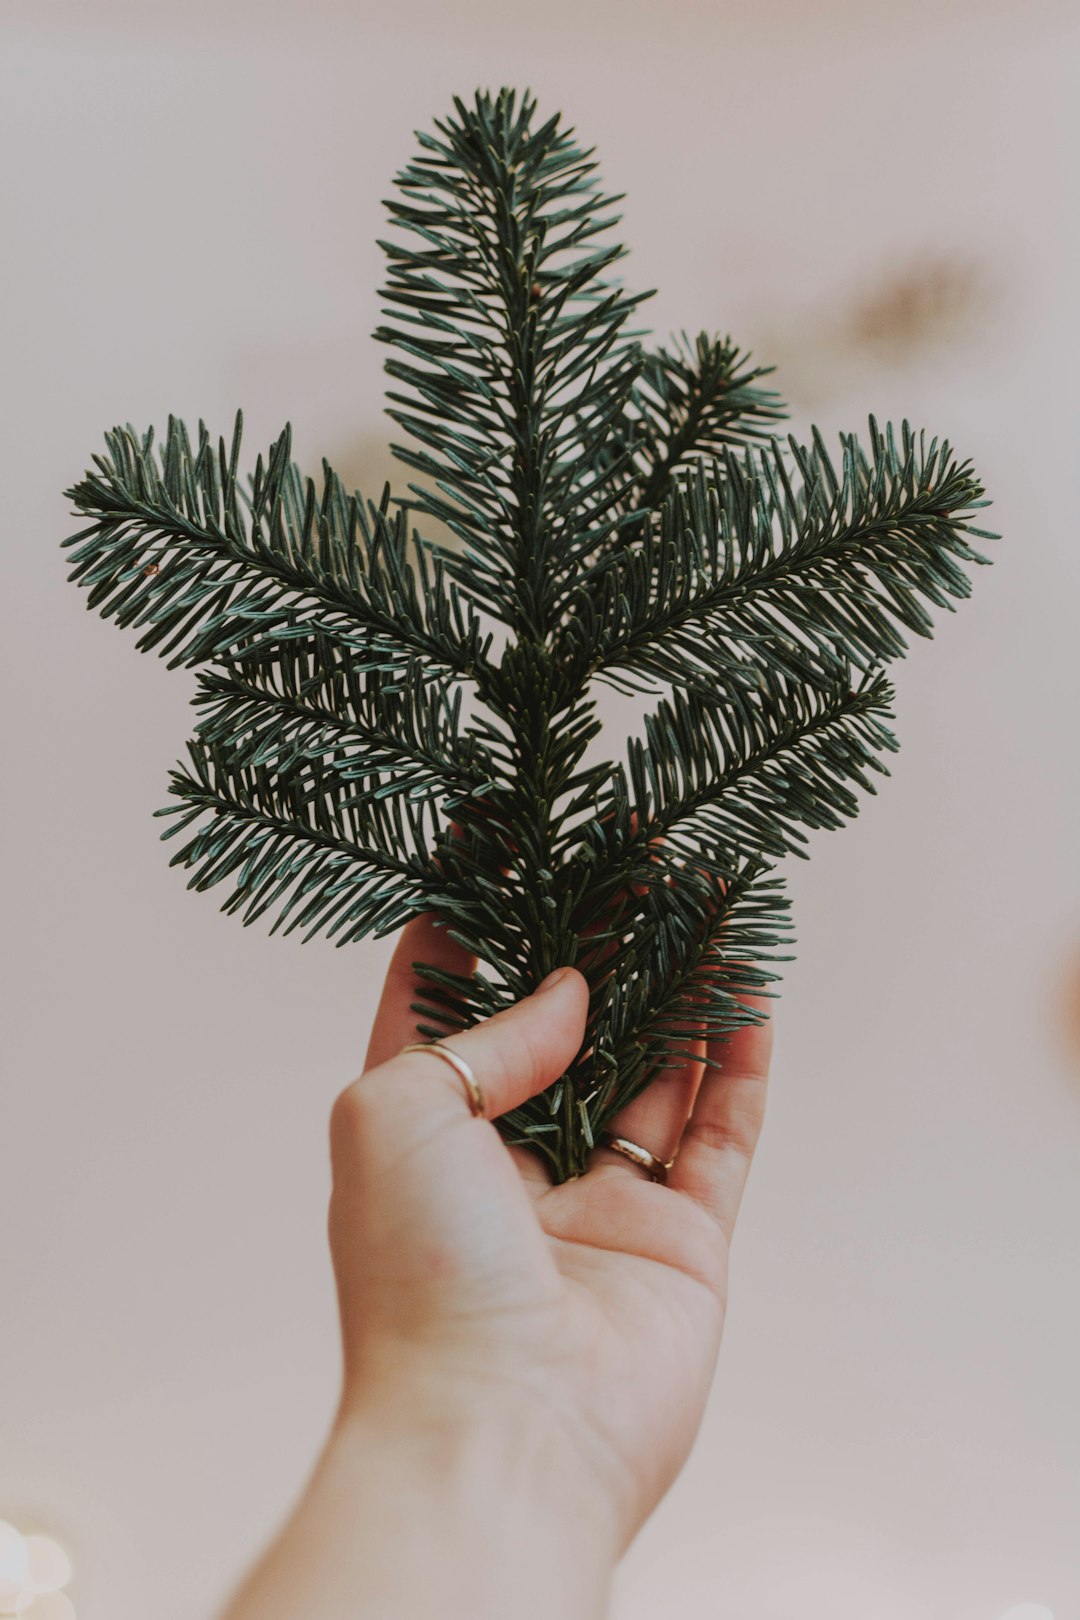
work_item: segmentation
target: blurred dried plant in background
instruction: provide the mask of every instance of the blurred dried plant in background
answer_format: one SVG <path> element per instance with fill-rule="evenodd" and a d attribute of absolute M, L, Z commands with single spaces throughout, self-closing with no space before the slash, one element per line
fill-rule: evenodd
<path fill-rule="evenodd" d="M 871 371 L 920 364 L 931 356 L 936 366 L 950 346 L 962 347 L 978 339 L 985 331 L 1002 294 L 997 280 L 982 262 L 969 256 L 939 252 L 897 268 L 890 266 L 846 292 L 836 292 L 808 308 L 796 310 L 757 339 L 758 346 L 784 368 L 790 397 L 805 407 L 846 392 L 849 383 Z"/>

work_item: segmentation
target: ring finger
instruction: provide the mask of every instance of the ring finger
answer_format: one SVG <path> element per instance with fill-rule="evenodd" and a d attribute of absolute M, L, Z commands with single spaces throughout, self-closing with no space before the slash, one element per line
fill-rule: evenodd
<path fill-rule="evenodd" d="M 703 1044 L 690 1041 L 681 1060 L 670 1062 L 642 1092 L 608 1121 L 607 1134 L 642 1149 L 665 1167 L 673 1159 L 695 1101 L 703 1075 Z M 624 1169 L 634 1164 L 627 1152 L 605 1145 L 597 1146 L 591 1160 L 592 1165 L 620 1164 Z M 650 1174 L 646 1168 L 638 1168 L 638 1175 Z"/>

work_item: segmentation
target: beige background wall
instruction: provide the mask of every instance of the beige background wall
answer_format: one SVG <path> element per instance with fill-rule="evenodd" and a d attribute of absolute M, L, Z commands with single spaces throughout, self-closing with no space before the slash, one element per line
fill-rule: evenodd
<path fill-rule="evenodd" d="M 292 416 L 302 457 L 325 453 L 371 487 L 385 474 L 377 313 L 379 202 L 419 126 L 478 83 L 528 82 L 600 146 L 609 183 L 627 192 L 628 276 L 656 287 L 654 327 L 725 327 L 782 366 L 799 425 L 860 426 L 868 410 L 946 431 L 986 474 L 1004 541 L 971 606 L 899 670 L 901 752 L 894 779 L 854 826 L 793 874 L 800 952 L 783 994 L 774 1105 L 738 1241 L 728 1339 L 706 1428 L 687 1472 L 624 1566 L 615 1620 L 993 1620 L 1022 1601 L 1080 1617 L 1080 1398 L 1077 1393 L 1080 1043 L 1067 1013 L 1080 970 L 1077 744 L 1077 29 L 1071 7 L 1042 3 L 568 4 L 138 4 L 7 5 L 0 98 L 3 199 L 3 659 L 5 1073 L 0 1094 L 0 1517 L 44 1524 L 72 1547 L 79 1620 L 192 1620 L 213 1606 L 287 1504 L 317 1446 L 333 1402 L 337 1347 L 323 1234 L 327 1108 L 359 1063 L 386 946 L 302 947 L 244 932 L 168 870 L 151 817 L 188 730 L 188 677 L 170 674 L 85 613 L 56 550 L 69 525 L 61 495 L 113 421 L 203 415 L 216 430 L 243 403 L 254 445 Z"/>

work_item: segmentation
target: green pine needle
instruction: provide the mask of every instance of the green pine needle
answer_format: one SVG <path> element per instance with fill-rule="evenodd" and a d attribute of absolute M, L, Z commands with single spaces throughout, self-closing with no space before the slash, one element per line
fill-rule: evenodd
<path fill-rule="evenodd" d="M 195 738 L 172 779 L 169 836 L 194 889 L 226 885 L 225 910 L 342 944 L 432 912 L 479 961 L 469 976 L 425 966 L 419 1028 L 434 1036 L 465 1027 L 526 993 L 553 968 L 574 961 L 591 984 L 589 1023 L 581 1054 L 555 1086 L 498 1122 L 507 1140 L 532 1147 L 558 1180 L 580 1172 L 604 1123 L 703 1036 L 718 1043 L 759 1014 L 789 936 L 778 861 L 804 852 L 809 831 L 843 825 L 894 749 L 885 665 L 932 628 L 930 612 L 968 595 L 984 491 L 946 443 L 871 423 L 867 446 L 845 435 L 833 459 L 816 431 L 808 447 L 773 436 L 784 407 L 732 341 L 704 334 L 649 351 L 630 324 L 641 302 L 612 274 L 624 250 L 610 240 L 618 200 L 601 192 L 593 157 L 556 118 L 539 123 L 533 98 L 505 91 L 456 104 L 397 179 L 386 301 L 390 416 L 410 437 L 394 453 L 424 480 L 376 504 L 346 490 L 328 466 L 317 484 L 292 464 L 289 429 L 241 476 L 241 418 L 227 444 L 170 420 L 163 442 L 120 427 L 70 496 L 85 526 L 73 538 L 73 577 L 102 616 L 140 631 L 138 646 L 197 670 Z M 596 681 L 655 699 L 623 763 L 597 759 Z M 427 519 L 450 526 L 456 546 L 422 537 Z"/>

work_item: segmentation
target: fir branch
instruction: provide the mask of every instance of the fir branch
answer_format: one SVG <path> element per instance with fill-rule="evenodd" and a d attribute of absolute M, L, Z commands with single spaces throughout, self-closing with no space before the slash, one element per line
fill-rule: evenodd
<path fill-rule="evenodd" d="M 762 1015 L 743 998 L 766 993 L 777 976 L 765 964 L 776 960 L 776 944 L 787 935 L 786 903 L 780 882 L 762 877 L 759 864 L 750 862 L 719 889 L 710 877 L 686 867 L 677 884 L 653 892 L 617 955 L 606 958 L 606 971 L 593 991 L 583 1053 L 557 1087 L 508 1114 L 500 1124 L 508 1141 L 531 1148 L 550 1162 L 557 1176 L 564 1173 L 565 1151 L 558 1124 L 572 1110 L 587 1147 L 591 1147 L 607 1121 L 647 1088 L 661 1071 L 684 1062 L 689 1044 L 699 1040 L 724 1040 L 744 1024 L 760 1022 Z"/>
<path fill-rule="evenodd" d="M 751 861 L 737 869 L 720 889 L 708 874 L 684 866 L 675 882 L 651 890 L 631 939 L 631 951 L 612 976 L 612 994 L 595 1031 L 600 1066 L 611 1078 L 599 1112 L 600 1125 L 647 1088 L 660 1070 L 681 1065 L 694 1042 L 724 1041 L 741 1026 L 761 1022 L 763 1015 L 743 998 L 768 994 L 777 977 L 767 964 L 778 962 L 777 945 L 786 939 L 788 903 L 781 882 L 764 874 L 761 864 Z"/>
<path fill-rule="evenodd" d="M 774 368 L 749 366 L 748 357 L 728 339 L 700 333 L 693 344 L 684 332 L 671 350 L 662 347 L 647 356 L 633 397 L 642 427 L 637 453 L 644 471 L 638 495 L 638 507 L 651 511 L 662 503 L 674 474 L 698 457 L 719 455 L 724 448 L 767 436 L 786 413 L 777 394 L 755 385 Z"/>
<path fill-rule="evenodd" d="M 606 806 L 569 859 L 589 872 L 575 920 L 579 934 L 600 942 L 607 1001 L 594 1034 L 593 1068 L 603 1067 L 611 1078 L 610 1113 L 625 1105 L 692 1039 L 724 1037 L 749 1016 L 739 997 L 762 990 L 774 976 L 763 967 L 786 928 L 780 890 L 766 875 L 771 861 L 804 852 L 806 829 L 836 829 L 859 811 L 851 782 L 873 793 L 872 772 L 885 772 L 879 755 L 897 745 L 883 722 L 890 717 L 891 686 L 880 676 L 825 691 L 794 686 L 772 671 L 757 692 L 732 691 L 723 705 L 678 693 L 646 720 L 646 741 L 630 740 L 629 781 L 616 771 Z"/>
<path fill-rule="evenodd" d="M 859 800 L 850 783 L 873 795 L 872 772 L 888 774 L 879 754 L 897 749 L 894 737 L 883 722 L 891 717 L 892 686 L 881 676 L 868 677 L 857 689 L 842 685 L 825 689 L 795 685 L 774 671 L 763 672 L 758 689 L 734 689 L 722 705 L 693 694 L 675 694 L 645 720 L 645 741 L 629 740 L 630 803 L 637 830 L 618 854 L 621 861 L 650 845 L 701 861 L 724 851 L 721 869 L 728 871 L 753 853 L 774 861 L 788 854 L 805 855 L 806 829 L 834 830 L 858 813 Z M 630 880 L 641 877 L 634 864 Z"/>
<path fill-rule="evenodd" d="M 284 643 L 271 658 L 250 656 L 215 672 L 203 673 L 193 701 L 201 716 L 196 735 L 209 746 L 228 749 L 235 764 L 267 769 L 284 778 L 313 759 L 342 781 L 370 781 L 377 796 L 403 792 L 410 797 L 441 797 L 449 809 L 460 799 L 491 792 L 497 783 L 479 739 L 463 731 L 461 686 L 448 692 L 432 681 L 426 669 L 415 661 L 390 676 L 362 671 L 327 638 L 315 637 L 309 641 Z"/>
<path fill-rule="evenodd" d="M 140 650 L 158 649 L 173 668 L 225 658 L 299 636 L 318 636 L 348 652 L 358 667 L 380 670 L 422 656 L 435 674 L 474 675 L 487 648 L 474 610 L 446 580 L 442 564 L 411 545 L 405 521 L 350 495 L 325 463 L 322 493 L 290 461 L 291 432 L 287 427 L 264 460 L 259 458 L 249 494 L 242 489 L 238 472 L 243 419 L 238 415 L 230 450 L 221 439 L 215 449 L 202 423 L 194 452 L 183 424 L 172 418 L 158 457 L 151 432 L 140 438 L 129 426 L 106 435 L 107 455 L 94 458 L 97 470 L 66 493 L 92 525 L 64 543 L 76 547 L 71 579 L 89 590 L 88 605 L 123 626 L 148 626 L 138 642 Z"/>
<path fill-rule="evenodd" d="M 465 541 L 467 552 L 446 564 L 492 614 L 529 634 L 543 634 L 549 620 L 552 563 L 599 531 L 626 483 L 600 456 L 641 366 L 638 345 L 622 332 L 627 317 L 641 299 L 622 292 L 607 274 L 625 250 L 600 240 L 617 221 L 607 211 L 618 199 L 600 194 L 591 158 L 554 119 L 533 130 L 534 99 L 503 92 L 497 97 L 478 95 L 473 107 L 456 100 L 456 117 L 437 124 L 438 135 L 417 134 L 423 151 L 396 179 L 404 200 L 387 203 L 391 218 L 416 244 L 382 243 L 391 264 L 385 295 L 398 324 L 379 328 L 375 336 L 399 350 L 385 368 L 405 389 L 389 393 L 391 415 L 422 448 L 394 446 L 397 456 L 436 482 L 434 491 L 411 485 L 415 509 L 444 521 Z"/>
<path fill-rule="evenodd" d="M 820 680 L 848 661 L 866 668 L 907 651 L 903 629 L 929 636 L 933 624 L 922 602 L 943 606 L 970 593 L 970 581 L 961 564 L 985 562 L 966 537 L 989 538 L 971 522 L 984 494 L 968 463 L 958 463 L 946 442 L 927 445 L 904 423 L 899 440 L 871 420 L 869 457 L 852 436 L 842 436 L 842 469 L 838 475 L 818 435 L 809 449 L 789 441 L 800 482 L 793 482 L 779 444 L 740 456 L 727 450 L 713 471 L 704 464 L 672 490 L 658 524 L 631 549 L 601 560 L 566 598 L 565 629 L 589 673 L 617 679 L 631 673 L 708 688 L 747 680 L 747 663 L 769 664 L 794 678 Z"/>
<path fill-rule="evenodd" d="M 399 350 L 386 368 L 408 391 L 391 393 L 392 416 L 411 432 L 421 449 L 394 448 L 403 459 L 436 481 L 436 494 L 414 488 L 415 508 L 447 521 L 467 545 L 463 557 L 447 556 L 447 568 L 467 592 L 513 632 L 497 670 L 486 672 L 480 693 L 493 718 L 482 732 L 489 752 L 503 764 L 507 790 L 496 805 L 463 805 L 457 820 L 473 869 L 506 874 L 500 898 L 516 920 L 517 943 L 499 959 L 508 987 L 533 985 L 577 944 L 568 929 L 569 907 L 553 855 L 561 824 L 560 804 L 581 784 L 579 761 L 597 725 L 549 640 L 557 591 L 554 565 L 601 533 L 626 484 L 598 459 L 637 375 L 640 351 L 622 328 L 639 299 L 622 294 L 608 273 L 623 251 L 600 240 L 614 222 L 592 176 L 595 166 L 555 118 L 532 130 L 533 100 L 505 93 L 455 105 L 457 117 L 439 124 L 437 136 L 419 136 L 422 153 L 397 179 L 404 201 L 389 204 L 392 218 L 415 243 L 384 243 L 391 264 L 387 297 L 398 322 L 376 334 Z M 462 858 L 456 848 L 444 853 L 449 868 Z"/>
<path fill-rule="evenodd" d="M 246 925 L 272 910 L 277 913 L 271 932 L 303 929 L 305 940 L 322 931 L 343 944 L 369 933 L 386 934 L 430 903 L 432 883 L 429 830 L 423 806 L 342 796 L 338 782 L 318 780 L 317 764 L 309 762 L 305 777 L 278 778 L 259 766 L 239 766 L 226 753 L 195 740 L 189 744 L 190 764 L 173 770 L 169 792 L 182 802 L 157 813 L 176 819 L 163 835 L 166 839 L 196 827 L 195 833 L 172 858 L 170 864 L 195 869 L 188 887 L 204 891 L 230 878 L 235 886 L 221 909 L 242 914 Z"/>
<path fill-rule="evenodd" d="M 636 475 L 628 495 L 631 519 L 622 529 L 619 545 L 624 546 L 648 523 L 648 514 L 660 507 L 670 491 L 672 479 L 704 457 L 716 459 L 726 447 L 737 447 L 767 437 L 786 411 L 777 393 L 757 386 L 774 368 L 751 366 L 748 356 L 728 339 L 702 332 L 692 342 L 685 332 L 670 346 L 644 353 L 641 371 L 622 420 L 606 453 L 613 459 L 628 451 L 632 455 Z"/>
<path fill-rule="evenodd" d="M 645 740 L 628 740 L 628 769 L 610 771 L 590 821 L 567 829 L 565 859 L 588 865 L 590 913 L 579 926 L 591 927 L 620 888 L 664 880 L 663 864 L 668 855 L 691 855 L 726 880 L 751 855 L 775 861 L 788 854 L 805 855 L 806 828 L 832 830 L 857 814 L 859 801 L 848 782 L 874 794 L 873 773 L 888 774 L 879 754 L 896 751 L 897 743 L 884 722 L 891 718 L 892 685 L 879 674 L 867 676 L 854 688 L 845 680 L 821 688 L 794 683 L 775 670 L 761 670 L 754 688 L 733 688 L 721 703 L 694 691 L 674 694 L 645 719 Z"/>
<path fill-rule="evenodd" d="M 67 542 L 90 607 L 141 632 L 138 645 L 198 671 L 196 737 L 171 782 L 173 828 L 193 888 L 228 887 L 224 909 L 344 943 L 428 911 L 481 966 L 471 974 L 428 968 L 417 1013 L 429 1034 L 463 1028 L 528 993 L 551 968 L 576 961 L 591 986 L 586 1040 L 566 1076 L 499 1123 L 506 1137 L 543 1155 L 557 1180 L 581 1172 L 603 1123 L 703 1037 L 716 1042 L 758 1015 L 747 998 L 767 991 L 786 931 L 786 904 L 772 865 L 854 814 L 893 744 L 882 666 L 931 629 L 931 611 L 967 596 L 983 488 L 945 443 L 870 425 L 869 449 L 844 436 L 837 468 L 816 431 L 810 446 L 766 438 L 782 407 L 732 342 L 704 335 L 646 355 L 627 323 L 640 302 L 615 279 L 614 198 L 602 193 L 593 157 L 556 118 L 537 124 L 533 99 L 506 91 L 460 102 L 399 176 L 386 292 L 392 416 L 412 437 L 396 454 L 429 481 L 392 509 L 348 493 L 325 463 L 320 487 L 292 465 L 287 429 L 245 485 L 239 477 L 240 417 L 230 447 L 171 420 L 163 445 L 119 428 L 71 496 L 88 526 Z M 621 765 L 596 759 L 596 679 L 636 693 L 669 686 Z M 447 522 L 465 546 L 459 553 L 409 534 L 410 510 Z M 507 628 L 497 657 L 485 616 Z"/>

